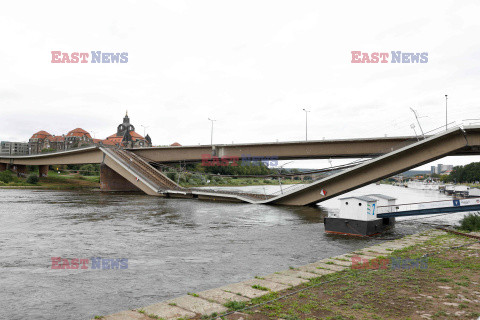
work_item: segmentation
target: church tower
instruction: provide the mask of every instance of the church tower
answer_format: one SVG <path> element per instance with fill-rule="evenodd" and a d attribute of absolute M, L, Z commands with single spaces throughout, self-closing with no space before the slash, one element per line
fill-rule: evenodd
<path fill-rule="evenodd" d="M 130 124 L 130 120 L 128 116 L 128 111 L 127 111 L 124 118 L 123 119 L 123 123 L 117 126 L 117 136 L 125 136 L 125 133 L 129 131 L 135 131 L 135 130 L 134 126 Z"/>

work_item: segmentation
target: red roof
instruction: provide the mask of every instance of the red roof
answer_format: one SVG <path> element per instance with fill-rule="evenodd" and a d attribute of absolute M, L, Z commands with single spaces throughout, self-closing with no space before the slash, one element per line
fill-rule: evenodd
<path fill-rule="evenodd" d="M 49 137 L 49 140 L 57 142 L 61 142 L 65 141 L 64 137 L 62 136 L 54 136 L 50 139 Z"/>
<path fill-rule="evenodd" d="M 48 137 L 49 138 L 53 137 L 52 136 L 52 135 L 45 131 L 42 130 L 38 132 L 32 135 L 33 136 L 29 139 L 44 139 Z"/>
<path fill-rule="evenodd" d="M 135 137 L 136 139 L 140 139 L 144 140 L 145 138 L 134 131 L 131 131 L 130 134 L 135 141 Z"/>
<path fill-rule="evenodd" d="M 67 137 L 71 137 L 73 136 L 77 137 L 81 137 L 85 136 L 89 138 L 92 138 L 90 134 L 88 132 L 81 128 L 77 128 L 75 129 L 74 129 L 69 132 L 68 131 Z"/>
<path fill-rule="evenodd" d="M 134 131 L 130 131 L 130 135 L 131 135 L 133 141 L 140 140 L 145 140 L 145 138 Z M 115 139 L 119 139 L 118 143 L 119 142 L 121 142 L 123 138 L 123 136 L 117 136 L 117 134 L 116 133 L 107 137 L 108 140 Z"/>
<path fill-rule="evenodd" d="M 177 142 L 174 142 L 174 143 L 169 146 L 180 146 L 182 145 Z"/>
<path fill-rule="evenodd" d="M 121 142 L 121 140 L 113 139 L 104 139 L 106 140 L 101 140 L 102 144 L 107 145 L 116 145 L 116 144 Z"/>

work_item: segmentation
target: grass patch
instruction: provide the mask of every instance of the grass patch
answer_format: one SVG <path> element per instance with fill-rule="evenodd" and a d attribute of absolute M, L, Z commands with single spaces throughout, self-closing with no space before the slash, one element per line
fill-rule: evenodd
<path fill-rule="evenodd" d="M 466 310 L 466 316 L 474 317 L 475 313 L 480 312 L 480 305 L 464 302 L 457 305 L 448 303 L 454 302 L 459 293 L 471 300 L 476 298 L 474 291 L 479 289 L 471 283 L 480 282 L 480 257 L 475 250 L 465 248 L 455 249 L 450 248 L 460 243 L 472 243 L 470 239 L 455 235 L 447 234 L 430 239 L 421 244 L 394 251 L 395 257 L 412 260 L 420 258 L 426 253 L 431 253 L 427 261 L 427 268 L 414 267 L 406 268 L 391 268 L 375 270 L 358 270 L 347 268 L 342 271 L 320 276 L 307 283 L 279 292 L 270 292 L 264 296 L 253 299 L 247 303 L 241 303 L 239 310 L 247 305 L 253 308 L 242 311 L 244 320 L 311 319 L 414 319 L 423 313 L 432 315 L 432 318 L 446 319 L 459 310 Z M 226 315 L 224 320 L 238 320 L 238 315 Z M 231 310 L 235 310 L 231 305 L 226 305 Z M 392 257 L 389 252 L 386 258 Z M 295 293 L 298 289 L 306 289 Z"/>
<path fill-rule="evenodd" d="M 224 306 L 230 310 L 231 310 L 235 311 L 240 310 L 246 307 L 246 302 L 242 301 L 229 301 L 225 303 Z"/>
<path fill-rule="evenodd" d="M 263 291 L 269 291 L 269 289 L 263 286 L 259 285 L 252 285 L 252 288 L 255 289 Z"/>

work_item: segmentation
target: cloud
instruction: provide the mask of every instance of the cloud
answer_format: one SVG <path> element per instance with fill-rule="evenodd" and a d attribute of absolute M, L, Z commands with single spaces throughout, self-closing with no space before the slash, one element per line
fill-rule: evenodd
<path fill-rule="evenodd" d="M 476 94 L 479 85 L 480 47 L 474 40 L 480 32 L 480 23 L 476 15 L 480 5 L 474 1 L 439 1 L 434 4 L 406 1 L 393 10 L 380 1 L 342 3 L 303 1 L 294 5 L 286 1 L 245 1 L 240 4 L 222 1 L 87 1 L 79 7 L 52 0 L 47 4 L 34 1 L 5 3 L 0 14 L 0 29 L 9 31 L 0 33 L 1 49 L 0 103 L 3 125 L 0 139 L 24 141 L 40 129 L 59 134 L 77 126 L 94 131 L 98 137 L 112 134 L 128 108 L 133 124 L 143 133 L 141 125 L 150 126 L 148 131 L 156 144 L 168 144 L 175 141 L 185 144 L 209 143 L 211 130 L 207 117 L 219 118 L 215 128 L 215 142 L 220 143 L 286 140 L 302 140 L 304 136 L 304 107 L 309 108 L 309 135 L 312 139 L 407 135 L 413 134 L 410 124 L 415 122 L 410 106 L 427 116 L 421 119 L 425 131 L 444 125 L 444 94 L 449 93 L 449 119 L 458 123 L 463 119 L 478 118 L 479 100 Z M 52 49 L 67 52 L 82 51 L 129 52 L 129 64 L 102 65 L 86 64 L 71 65 L 50 63 Z M 368 52 L 382 51 L 429 52 L 428 64 L 350 64 L 352 49 Z"/>

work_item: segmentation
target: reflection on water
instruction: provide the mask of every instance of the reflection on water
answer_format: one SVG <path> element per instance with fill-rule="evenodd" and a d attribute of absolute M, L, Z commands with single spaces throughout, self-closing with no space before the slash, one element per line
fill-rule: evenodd
<path fill-rule="evenodd" d="M 88 319 L 96 315 L 103 315 L 126 309 L 136 308 L 192 292 L 199 291 L 305 264 L 330 256 L 340 254 L 378 243 L 380 240 L 326 236 L 323 229 L 323 217 L 331 210 L 338 210 L 338 200 L 325 201 L 320 207 L 286 207 L 165 199 L 140 195 L 85 192 L 24 190 L 0 189 L 0 270 L 2 274 L 0 278 L 0 317 L 7 319 L 23 319 L 27 317 L 38 319 Z M 52 270 L 50 259 L 55 256 L 66 258 L 128 258 L 128 270 Z M 398 197 L 401 202 L 425 201 L 446 198 L 438 192 L 411 190 L 387 186 L 367 186 L 355 194 L 382 193 Z M 416 232 L 427 227 L 415 223 L 398 225 L 394 232 L 395 236 Z M 262 192 L 264 187 L 247 187 L 242 189 Z"/>

